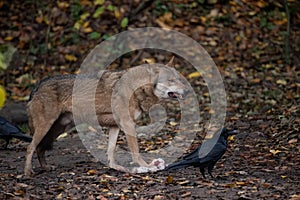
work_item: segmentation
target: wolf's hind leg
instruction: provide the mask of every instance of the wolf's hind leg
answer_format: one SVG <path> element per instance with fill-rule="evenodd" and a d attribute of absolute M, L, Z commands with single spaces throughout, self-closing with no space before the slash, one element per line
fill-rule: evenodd
<path fill-rule="evenodd" d="M 30 176 L 33 174 L 32 165 L 32 160 L 33 154 L 39 144 L 43 139 L 46 134 L 44 131 L 44 130 L 48 130 L 51 126 L 51 125 L 50 121 L 46 126 L 42 126 L 38 127 L 35 128 L 35 132 L 33 136 L 33 140 L 32 141 L 27 148 L 26 159 L 24 172 L 26 176 Z"/>
<path fill-rule="evenodd" d="M 51 150 L 53 146 L 53 143 L 58 136 L 63 133 L 66 129 L 67 128 L 71 128 L 68 126 L 73 126 L 73 120 L 69 113 L 64 113 L 59 116 L 59 117 L 53 124 L 48 132 L 41 142 L 38 145 L 36 150 L 39 162 L 42 168 L 46 170 L 51 170 L 55 168 L 54 166 L 47 165 L 45 158 L 45 151 L 47 150 Z"/>

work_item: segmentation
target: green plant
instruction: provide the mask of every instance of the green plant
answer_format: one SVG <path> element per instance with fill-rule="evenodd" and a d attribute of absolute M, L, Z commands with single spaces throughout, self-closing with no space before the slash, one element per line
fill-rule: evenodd
<path fill-rule="evenodd" d="M 82 5 L 80 4 L 79 0 L 73 0 L 73 1 L 70 7 L 71 9 L 71 15 L 74 21 L 76 21 L 80 19 L 80 15 L 83 9 Z"/>

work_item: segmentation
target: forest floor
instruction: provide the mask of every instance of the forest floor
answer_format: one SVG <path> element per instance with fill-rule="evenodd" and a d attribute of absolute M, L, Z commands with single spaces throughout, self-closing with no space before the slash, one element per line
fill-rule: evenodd
<path fill-rule="evenodd" d="M 0 199 L 190 199 L 283 199 L 296 200 L 300 199 L 299 187 L 300 183 L 300 63 L 299 59 L 300 47 L 300 28 L 299 2 L 290 0 L 288 14 L 284 3 L 274 3 L 270 1 L 158 1 L 124 1 L 117 3 L 87 0 L 66 2 L 50 1 L 0 1 L 0 44 L 10 43 L 16 48 L 18 53 L 6 70 L 0 74 L 1 84 L 5 87 L 9 101 L 22 102 L 26 101 L 35 84 L 45 76 L 77 72 L 86 55 L 101 41 L 124 30 L 142 27 L 153 26 L 175 30 L 185 34 L 200 43 L 214 60 L 223 78 L 227 96 L 227 112 L 225 126 L 239 129 L 239 134 L 229 141 L 228 151 L 216 165 L 214 171 L 215 179 L 203 179 L 199 170 L 191 167 L 179 171 L 169 172 L 164 171 L 140 174 L 132 174 L 115 171 L 96 161 L 84 146 L 77 134 L 70 134 L 54 143 L 54 150 L 47 152 L 47 162 L 56 166 L 55 170 L 47 172 L 41 170 L 34 155 L 33 165 L 37 174 L 31 178 L 24 178 L 23 172 L 27 144 L 13 139 L 7 149 L 0 149 Z M 176 68 L 191 83 L 199 98 L 200 113 L 207 122 L 211 111 L 208 90 L 201 76 L 192 72 L 191 68 L 180 68 L 184 64 L 188 63 L 181 58 L 175 57 Z M 147 60 L 166 63 L 171 54 L 164 51 L 137 51 L 120 58 L 112 64 L 114 68 L 140 64 Z M 286 32 L 289 13 L 290 33 Z M 154 144 L 145 142 L 141 144 L 143 150 L 147 144 Z M 168 128 L 173 128 L 174 124 L 170 123 Z"/>

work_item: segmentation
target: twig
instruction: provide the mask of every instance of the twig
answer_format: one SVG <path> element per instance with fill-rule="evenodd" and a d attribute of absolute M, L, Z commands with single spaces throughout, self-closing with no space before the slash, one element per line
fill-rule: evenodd
<path fill-rule="evenodd" d="M 285 40 L 284 48 L 285 58 L 286 62 L 289 64 L 291 63 L 291 59 L 290 42 L 289 40 L 290 36 L 290 13 L 287 0 L 284 0 L 284 4 L 286 13 L 287 21 L 286 31 Z"/>
<path fill-rule="evenodd" d="M 130 61 L 130 66 L 132 66 L 142 55 L 144 50 L 140 50 L 136 56 Z"/>

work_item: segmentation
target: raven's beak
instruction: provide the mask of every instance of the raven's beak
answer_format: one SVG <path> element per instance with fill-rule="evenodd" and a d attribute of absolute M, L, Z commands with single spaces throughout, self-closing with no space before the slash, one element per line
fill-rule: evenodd
<path fill-rule="evenodd" d="M 234 135 L 238 134 L 238 131 L 236 130 L 228 130 L 227 133 L 229 135 Z"/>

